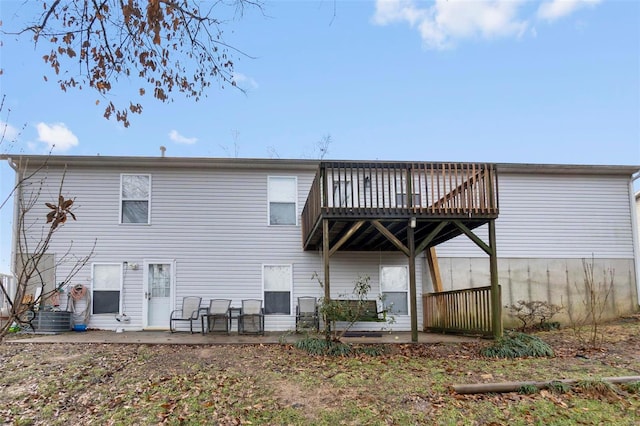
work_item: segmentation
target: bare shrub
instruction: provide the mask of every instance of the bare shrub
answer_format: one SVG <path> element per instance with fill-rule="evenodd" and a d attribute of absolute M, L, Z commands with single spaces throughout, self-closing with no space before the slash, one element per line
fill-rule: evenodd
<path fill-rule="evenodd" d="M 551 321 L 553 317 L 564 309 L 562 306 L 553 304 L 545 301 L 531 301 L 519 300 L 517 303 L 505 306 L 509 311 L 510 315 L 516 317 L 522 324 L 519 330 L 524 331 L 535 328 L 540 329 L 548 329 L 557 328 L 557 324 Z"/>
<path fill-rule="evenodd" d="M 593 348 L 597 348 L 604 342 L 604 336 L 600 329 L 605 310 L 614 285 L 615 270 L 608 268 L 605 269 L 601 279 L 597 278 L 594 269 L 595 261 L 593 257 L 590 260 L 582 259 L 583 271 L 583 282 L 581 287 L 578 283 L 574 283 L 576 288 L 583 298 L 582 303 L 585 311 L 576 313 L 571 309 L 568 310 L 570 323 L 575 335 L 583 345 Z"/>

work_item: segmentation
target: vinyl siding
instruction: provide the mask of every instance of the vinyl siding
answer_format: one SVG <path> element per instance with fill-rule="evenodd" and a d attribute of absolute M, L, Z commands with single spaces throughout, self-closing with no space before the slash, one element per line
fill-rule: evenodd
<path fill-rule="evenodd" d="M 124 269 L 122 302 L 123 310 L 131 319 L 127 324 L 118 323 L 112 314 L 92 316 L 88 327 L 110 329 L 123 326 L 130 329 L 141 329 L 142 323 L 144 260 L 176 260 L 174 307 L 179 307 L 184 296 L 202 296 L 204 305 L 212 298 L 231 298 L 235 307 L 245 298 L 262 298 L 262 264 L 292 264 L 293 271 L 292 315 L 272 315 L 265 317 L 266 330 L 284 330 L 295 328 L 295 303 L 297 297 L 311 295 L 322 297 L 323 291 L 314 275 L 323 271 L 320 252 L 306 252 L 302 250 L 300 225 L 269 226 L 268 217 L 267 176 L 296 176 L 298 193 L 297 214 L 301 214 L 314 174 L 306 171 L 262 170 L 208 170 L 88 169 L 69 166 L 66 173 L 63 194 L 76 200 L 74 212 L 79 220 L 65 224 L 56 235 L 51 246 L 52 252 L 61 253 L 73 242 L 72 253 L 78 256 L 89 254 L 95 241 L 95 250 L 90 263 L 126 262 L 139 265 L 138 269 Z M 371 276 L 372 290 L 369 297 L 376 298 L 379 294 L 379 264 L 406 264 L 406 258 L 400 253 L 340 253 L 331 258 L 331 289 L 334 297 L 351 291 L 358 276 L 364 274 Z M 119 224 L 120 173 L 151 174 L 150 224 Z M 50 187 L 32 213 L 33 218 L 44 218 L 47 209 L 39 204 L 57 198 L 57 184 L 61 177 L 60 173 L 49 170 L 46 177 Z M 89 263 L 71 283 L 91 286 L 91 269 Z M 410 329 L 410 322 L 408 316 L 396 319 L 395 329 Z M 58 282 L 67 275 L 70 265 L 62 264 L 57 268 Z M 380 328 L 380 323 L 371 323 L 363 326 Z"/>
<path fill-rule="evenodd" d="M 76 200 L 75 211 L 79 220 L 66 223 L 54 237 L 50 250 L 59 260 L 69 250 L 69 259 L 86 255 L 96 246 L 90 262 L 139 264 L 139 269 L 124 269 L 122 310 L 132 319 L 128 324 L 118 323 L 113 315 L 96 315 L 91 318 L 90 327 L 108 329 L 124 326 L 129 329 L 141 329 L 143 322 L 143 267 L 145 260 L 175 260 L 175 296 L 172 303 L 178 306 L 184 296 L 202 296 L 204 305 L 212 298 L 231 298 L 235 307 L 245 298 L 262 298 L 262 264 L 292 264 L 293 271 L 292 315 L 275 315 L 266 317 L 266 330 L 286 330 L 295 327 L 294 305 L 298 296 L 322 296 L 324 292 L 313 275 L 323 271 L 321 254 L 317 251 L 303 252 L 300 225 L 268 226 L 268 176 L 297 176 L 297 214 L 301 214 L 314 174 L 307 169 L 279 169 L 185 168 L 150 169 L 142 167 L 104 168 L 77 167 L 70 163 L 66 172 L 63 194 Z M 587 257 L 626 259 L 633 258 L 633 250 L 628 177 L 501 173 L 499 178 L 500 214 L 496 224 L 498 254 L 500 258 L 519 259 L 576 259 Z M 360 253 L 338 252 L 330 259 L 332 297 L 350 293 L 359 274 L 371 277 L 371 299 L 379 296 L 379 274 L 381 265 L 407 265 L 406 257 L 400 253 Z M 120 173 L 151 174 L 150 224 L 119 224 Z M 46 172 L 46 185 L 29 218 L 34 221 L 33 238 L 37 242 L 47 211 L 44 202 L 56 199 L 62 173 L 51 166 Z M 488 257 L 465 236 L 438 246 L 438 256 L 444 258 L 478 258 L 488 265 Z M 416 262 L 419 330 L 422 326 L 421 289 L 429 282 L 422 259 Z M 91 269 L 89 264 L 69 283 L 91 286 Z M 410 316 L 396 316 L 393 330 L 410 330 Z M 70 263 L 62 263 L 56 269 L 58 283 L 68 274 Z M 385 324 L 363 323 L 357 327 L 378 329 Z M 474 274 L 474 285 L 486 285 L 484 277 Z M 486 241 L 486 229 L 475 230 Z"/>
<path fill-rule="evenodd" d="M 633 258 L 632 224 L 629 203 L 629 177 L 555 175 L 499 174 L 499 216 L 496 222 L 496 245 L 499 257 L 522 258 L 589 258 L 593 256 L 599 258 Z M 482 257 L 487 256 L 464 235 L 437 246 L 438 255 L 445 257 Z M 475 231 L 484 241 L 488 241 L 486 225 Z"/>

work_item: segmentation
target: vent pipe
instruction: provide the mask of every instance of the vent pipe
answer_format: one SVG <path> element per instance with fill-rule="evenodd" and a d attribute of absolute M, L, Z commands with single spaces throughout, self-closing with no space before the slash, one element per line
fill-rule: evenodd
<path fill-rule="evenodd" d="M 164 146 L 160 146 L 161 156 L 163 158 L 165 157 L 166 147 Z"/>

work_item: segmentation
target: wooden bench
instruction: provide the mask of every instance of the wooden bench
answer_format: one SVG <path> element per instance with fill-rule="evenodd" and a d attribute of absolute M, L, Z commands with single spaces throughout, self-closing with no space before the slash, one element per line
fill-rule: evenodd
<path fill-rule="evenodd" d="M 383 312 L 378 311 L 377 300 L 367 300 L 335 299 L 331 301 L 337 303 L 335 318 L 329 318 L 330 320 L 341 321 L 377 321 L 375 322 L 386 321 L 380 317 Z"/>

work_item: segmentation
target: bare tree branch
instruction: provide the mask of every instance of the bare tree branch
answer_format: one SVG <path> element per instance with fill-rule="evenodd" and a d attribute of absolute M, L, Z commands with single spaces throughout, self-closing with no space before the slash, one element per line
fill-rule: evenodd
<path fill-rule="evenodd" d="M 29 164 L 19 165 L 19 174 L 26 176 L 21 178 L 14 192 L 17 198 L 18 212 L 17 222 L 18 238 L 15 257 L 17 273 L 15 294 L 11 294 L 4 281 L 0 282 L 1 293 L 9 304 L 9 318 L 0 327 L 0 342 L 14 323 L 29 324 L 33 319 L 33 315 L 39 306 L 71 281 L 87 263 L 94 253 L 96 241 L 88 254 L 80 257 L 73 255 L 73 242 L 70 243 L 66 251 L 60 255 L 53 265 L 47 265 L 45 259 L 52 255 L 49 251 L 51 243 L 56 233 L 67 222 L 68 218 L 76 219 L 73 209 L 74 200 L 63 195 L 63 187 L 67 170 L 63 170 L 55 202 L 46 202 L 49 211 L 45 218 L 34 216 L 32 210 L 41 200 L 46 177 L 38 177 L 37 173 L 43 170 L 41 165 L 33 172 L 27 172 Z M 67 274 L 61 281 L 53 282 L 52 288 L 47 289 L 45 274 L 63 264 L 67 267 Z M 35 234 L 33 228 L 39 224 L 42 226 L 41 237 L 35 241 L 28 236 Z M 37 296 L 26 298 L 33 291 Z M 39 287 L 39 292 L 34 290 Z"/>
<path fill-rule="evenodd" d="M 197 101 L 205 95 L 212 82 L 235 87 L 233 55 L 250 56 L 225 42 L 222 28 L 226 23 L 221 17 L 229 7 L 235 6 L 236 14 L 243 15 L 247 6 L 261 11 L 261 2 L 251 0 L 238 0 L 210 3 L 191 0 L 80 0 L 72 2 L 55 1 L 49 5 L 45 0 L 38 0 L 44 6 L 44 13 L 35 25 L 27 26 L 16 34 L 32 31 L 36 43 L 48 41 L 52 49 L 42 59 L 55 72 L 61 91 L 89 86 L 103 98 L 111 93 L 120 77 L 139 79 L 138 96 L 144 96 L 147 92 L 160 102 L 172 102 L 176 92 Z M 142 113 L 142 105 L 130 99 L 127 106 L 115 105 L 113 101 L 107 102 L 103 115 L 108 119 L 115 115 L 116 120 L 128 126 L 130 113 L 138 114 Z M 69 72 L 77 63 L 82 64 L 78 72 Z"/>

